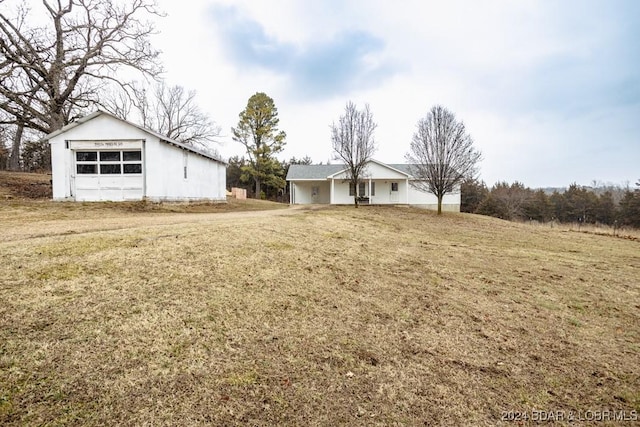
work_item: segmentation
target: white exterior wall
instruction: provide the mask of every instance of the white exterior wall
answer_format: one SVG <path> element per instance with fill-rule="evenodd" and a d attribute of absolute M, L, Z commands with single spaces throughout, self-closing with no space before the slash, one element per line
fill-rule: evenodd
<path fill-rule="evenodd" d="M 336 179 L 333 184 L 334 190 L 333 204 L 354 204 L 354 196 L 349 196 L 349 183 L 341 180 Z"/>
<path fill-rule="evenodd" d="M 294 204 L 330 204 L 330 185 L 329 181 L 297 181 L 292 183 L 294 195 Z M 314 187 L 317 187 L 318 191 L 317 195 L 314 198 L 312 191 Z"/>
<path fill-rule="evenodd" d="M 369 179 L 364 179 L 361 181 L 365 183 L 365 197 L 370 197 L 370 204 L 407 204 L 407 192 L 406 177 L 402 179 L 378 180 L 371 179 L 375 184 L 375 196 L 370 196 L 369 191 Z M 334 180 L 334 204 L 354 204 L 354 197 L 349 195 L 349 183 L 341 180 Z M 392 181 L 398 183 L 397 201 L 392 201 L 391 192 L 391 185 Z"/>
<path fill-rule="evenodd" d="M 110 149 L 108 145 L 116 141 L 122 142 L 124 147 L 142 147 L 143 195 L 152 200 L 226 200 L 226 168 L 224 164 L 160 141 L 157 137 L 127 123 L 105 114 L 98 116 L 63 133 L 51 138 L 52 178 L 53 200 L 69 200 L 73 198 L 71 193 L 75 175 L 74 147 L 81 149 L 99 150 Z M 100 178 L 106 185 L 117 184 L 117 179 L 124 183 L 135 178 L 124 176 L 120 178 L 104 176 Z M 188 176 L 186 181 L 183 177 L 183 152 L 188 152 Z M 83 197 L 84 200 L 104 200 L 109 191 L 93 197 Z M 125 200 L 121 192 L 112 192 L 113 200 Z M 114 149 L 124 149 L 114 144 Z M 70 148 L 66 148 L 66 141 L 69 141 Z M 82 179 L 90 179 L 88 174 Z"/>
<path fill-rule="evenodd" d="M 226 200 L 226 168 L 223 164 L 175 146 L 154 139 L 147 141 L 144 159 L 144 164 L 146 168 L 146 197 L 153 201 L 208 200 Z M 185 154 L 186 154 L 187 179 L 184 178 Z"/>
<path fill-rule="evenodd" d="M 371 197 L 370 203 L 375 204 L 407 204 L 407 189 L 406 178 L 404 179 L 390 180 L 380 181 L 376 181 L 375 196 Z M 393 200 L 391 188 L 393 182 L 398 183 L 397 200 Z"/>
<path fill-rule="evenodd" d="M 409 191 L 411 203 L 409 204 L 419 207 L 430 209 L 437 210 L 437 197 L 431 192 L 426 193 L 410 185 Z M 455 193 L 446 194 L 443 198 L 442 205 L 442 211 L 460 212 L 461 195 L 459 189 Z"/>

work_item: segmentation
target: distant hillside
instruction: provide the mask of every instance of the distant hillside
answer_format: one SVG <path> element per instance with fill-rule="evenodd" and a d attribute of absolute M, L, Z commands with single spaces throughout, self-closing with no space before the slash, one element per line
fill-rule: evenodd
<path fill-rule="evenodd" d="M 50 174 L 20 172 L 0 171 L 0 199 L 9 199 L 13 198 L 24 199 L 52 199 L 51 178 Z"/>

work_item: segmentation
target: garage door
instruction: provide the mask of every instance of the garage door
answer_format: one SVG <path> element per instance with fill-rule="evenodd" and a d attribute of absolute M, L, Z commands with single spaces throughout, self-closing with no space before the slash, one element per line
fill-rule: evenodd
<path fill-rule="evenodd" d="M 72 194 L 77 201 L 110 201 L 141 200 L 144 194 L 143 187 L 143 166 L 141 150 L 78 150 L 74 151 L 75 169 L 75 175 L 72 182 Z"/>

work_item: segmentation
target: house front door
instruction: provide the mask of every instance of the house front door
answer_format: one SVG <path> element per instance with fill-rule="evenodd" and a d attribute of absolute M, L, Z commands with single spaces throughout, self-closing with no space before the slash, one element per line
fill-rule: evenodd
<path fill-rule="evenodd" d="M 393 203 L 397 203 L 399 202 L 399 198 L 398 183 L 396 182 L 391 182 L 390 189 L 390 202 Z"/>

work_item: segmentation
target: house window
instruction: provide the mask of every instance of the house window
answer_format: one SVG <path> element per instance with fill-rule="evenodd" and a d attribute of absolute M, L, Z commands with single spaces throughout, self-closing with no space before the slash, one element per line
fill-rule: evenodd
<path fill-rule="evenodd" d="M 188 175 L 187 165 L 188 163 L 188 153 L 189 152 L 185 151 L 183 153 L 183 176 L 185 180 L 187 179 Z"/>
<path fill-rule="evenodd" d="M 358 195 L 362 197 L 363 196 L 365 196 L 366 192 L 366 187 L 364 182 L 360 182 L 359 185 L 358 191 Z"/>
<path fill-rule="evenodd" d="M 355 194 L 355 188 L 353 183 L 351 181 L 349 184 L 349 196 L 354 196 Z"/>
<path fill-rule="evenodd" d="M 319 194 L 319 187 L 317 186 L 313 186 L 312 189 L 311 194 L 312 192 L 312 197 L 317 197 Z"/>
<path fill-rule="evenodd" d="M 398 190 L 398 183 L 396 182 L 392 182 L 391 185 L 391 191 L 397 192 Z"/>
<path fill-rule="evenodd" d="M 375 196 L 375 182 L 371 182 L 371 196 Z"/>
<path fill-rule="evenodd" d="M 142 174 L 142 161 L 141 150 L 135 151 L 79 151 L 75 152 L 76 164 L 76 173 L 82 175 L 88 174 L 95 175 Z"/>

